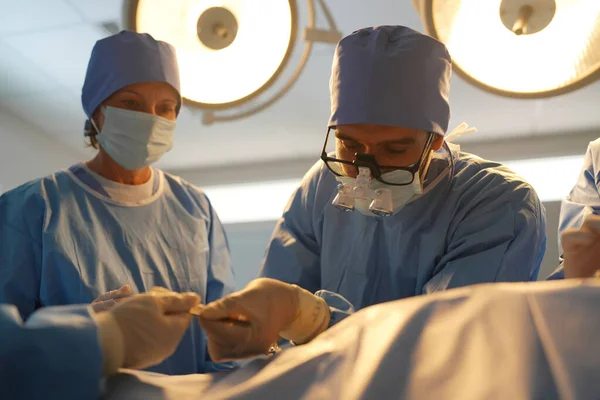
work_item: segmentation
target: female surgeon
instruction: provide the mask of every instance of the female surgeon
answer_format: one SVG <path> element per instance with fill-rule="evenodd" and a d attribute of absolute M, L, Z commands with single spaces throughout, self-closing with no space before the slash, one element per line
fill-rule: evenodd
<path fill-rule="evenodd" d="M 146 34 L 124 31 L 97 42 L 93 48 L 82 92 L 82 105 L 87 117 L 86 134 L 97 153 L 94 159 L 27 183 L 0 196 L 0 303 L 15 304 L 24 320 L 40 307 L 93 302 L 94 309 L 98 312 L 114 306 L 120 297 L 148 291 L 155 286 L 162 286 L 176 292 L 196 292 L 203 303 L 211 302 L 233 291 L 234 279 L 224 230 L 208 199 L 202 191 L 177 177 L 150 166 L 172 147 L 176 119 L 182 103 L 175 48 Z M 212 363 L 206 351 L 206 338 L 195 320 L 173 355 L 149 370 L 169 374 L 203 373 L 232 367 Z"/>

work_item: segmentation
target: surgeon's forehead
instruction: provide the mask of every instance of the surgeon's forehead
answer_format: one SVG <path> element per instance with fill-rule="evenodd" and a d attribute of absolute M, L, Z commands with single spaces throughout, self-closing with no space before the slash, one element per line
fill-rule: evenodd
<path fill-rule="evenodd" d="M 119 94 L 134 94 L 142 96 L 148 96 L 163 97 L 169 99 L 178 100 L 178 93 L 172 86 L 167 83 L 163 82 L 141 82 L 128 85 L 118 90 L 110 96 L 113 96 Z"/>
<path fill-rule="evenodd" d="M 335 127 L 335 136 L 341 139 L 352 139 L 358 141 L 392 141 L 400 140 L 404 141 L 408 144 L 419 140 L 427 133 L 419 129 L 391 126 L 368 124 L 353 124 L 349 125 L 341 125 Z"/>

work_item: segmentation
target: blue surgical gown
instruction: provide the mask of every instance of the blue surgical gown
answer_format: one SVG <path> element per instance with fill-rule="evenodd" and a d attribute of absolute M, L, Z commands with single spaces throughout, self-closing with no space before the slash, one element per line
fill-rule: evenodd
<path fill-rule="evenodd" d="M 600 215 L 600 196 L 599 192 L 600 182 L 600 138 L 588 144 L 587 151 L 584 160 L 584 164 L 577 181 L 570 193 L 562 202 L 559 220 L 558 238 L 559 252 L 560 257 L 559 262 L 559 267 L 547 279 L 564 279 L 563 261 L 562 252 L 561 235 L 564 230 L 571 228 L 578 228 L 582 226 L 585 217 L 592 214 Z"/>
<path fill-rule="evenodd" d="M 16 307 L 11 305 L 0 304 L 0 399 L 62 399 L 95 399 L 99 397 L 102 368 L 102 353 L 99 342 L 96 324 L 91 314 L 89 306 L 48 307 L 36 312 L 24 323 Z"/>
<path fill-rule="evenodd" d="M 203 303 L 211 302 L 234 291 L 234 279 L 226 237 L 222 226 L 207 197 L 199 189 L 175 176 L 155 170 L 156 182 L 154 194 L 144 202 L 134 205 L 112 201 L 85 169 L 75 167 L 25 184 L 0 196 L 0 303 L 15 304 L 24 320 L 37 309 L 44 306 L 89 303 L 103 293 L 130 284 L 133 292 L 146 292 L 154 286 L 161 286 L 177 292 L 191 291 L 199 294 Z M 207 352 L 206 338 L 195 318 L 173 356 L 148 370 L 169 374 L 203 373 L 228 368 L 229 364 L 212 364 Z"/>
<path fill-rule="evenodd" d="M 324 164 L 318 163 L 309 171 L 287 205 L 268 246 L 260 275 L 296 284 L 325 298 L 332 311 L 332 325 L 354 310 L 389 301 L 484 282 L 535 281 L 545 250 L 545 210 L 533 188 L 517 175 L 501 165 L 460 151 L 458 147 L 451 145 L 452 153 L 440 149 L 432 160 L 424 194 L 401 209 L 397 214 L 386 218 L 364 216 L 357 211 L 348 213 L 337 209 L 331 203 L 337 192 L 337 181 Z M 450 153 L 454 160 L 454 168 L 450 160 Z"/>

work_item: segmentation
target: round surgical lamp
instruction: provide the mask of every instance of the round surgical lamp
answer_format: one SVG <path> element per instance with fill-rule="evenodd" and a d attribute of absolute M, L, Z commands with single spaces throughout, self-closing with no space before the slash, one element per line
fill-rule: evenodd
<path fill-rule="evenodd" d="M 421 16 L 428 34 L 446 44 L 453 59 L 453 70 L 469 82 L 482 89 L 503 96 L 522 98 L 541 98 L 559 95 L 581 88 L 600 78 L 600 0 L 412 0 Z"/>
<path fill-rule="evenodd" d="M 274 85 L 288 64 L 297 41 L 298 15 L 296 0 L 165 0 L 129 0 L 124 2 L 125 25 L 127 29 L 151 34 L 155 39 L 168 42 L 176 48 L 180 70 L 182 96 L 187 104 L 203 110 L 203 122 L 208 124 L 220 121 L 229 121 L 249 116 L 266 108 L 286 94 L 299 77 L 308 59 L 314 42 L 336 43 L 342 36 L 337 30 L 323 0 L 308 0 L 308 25 L 304 30 L 305 49 L 298 68 L 286 85 L 269 99 L 230 115 L 216 115 L 221 111 L 234 109 L 253 102 Z M 330 30 L 322 30 L 315 27 L 314 1 L 319 1 L 330 24 Z"/>

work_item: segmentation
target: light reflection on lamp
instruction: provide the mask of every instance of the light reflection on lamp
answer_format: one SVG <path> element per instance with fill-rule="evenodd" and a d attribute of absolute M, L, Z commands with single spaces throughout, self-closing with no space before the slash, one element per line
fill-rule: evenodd
<path fill-rule="evenodd" d="M 479 87 L 501 95 L 517 97 L 546 97 L 565 93 L 581 87 L 600 77 L 600 0 L 413 0 L 424 20 L 427 33 L 446 44 L 453 59 L 455 70 L 462 76 Z"/>
<path fill-rule="evenodd" d="M 151 33 L 156 39 L 165 41 L 176 47 L 181 76 L 182 95 L 189 100 L 206 105 L 223 105 L 239 101 L 259 91 L 277 72 L 286 57 L 289 48 L 293 43 L 293 27 L 291 2 L 279 0 L 260 0 L 260 7 L 255 1 L 241 0 L 139 0 L 137 6 L 136 31 Z"/>

